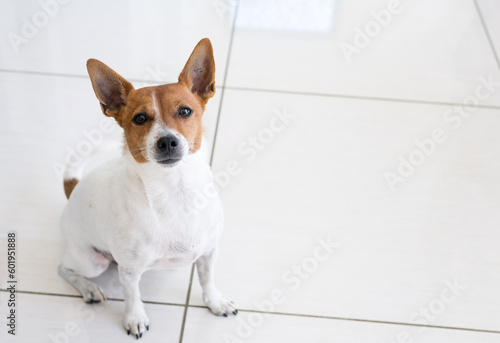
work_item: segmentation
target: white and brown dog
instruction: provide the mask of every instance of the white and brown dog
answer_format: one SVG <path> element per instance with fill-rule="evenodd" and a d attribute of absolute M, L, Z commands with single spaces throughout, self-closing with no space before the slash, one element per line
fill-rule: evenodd
<path fill-rule="evenodd" d="M 195 262 L 203 292 L 203 300 L 215 315 L 238 314 L 235 305 L 218 290 L 214 283 L 214 266 L 217 254 L 218 240 L 223 228 L 223 214 L 219 197 L 211 198 L 207 205 L 193 213 L 195 197 L 213 178 L 203 144 L 202 116 L 207 102 L 215 93 L 215 66 L 212 47 L 208 38 L 198 43 L 178 79 L 177 83 L 136 89 L 127 81 L 100 61 L 89 59 L 87 66 L 93 88 L 105 115 L 114 118 L 124 130 L 125 148 L 122 157 L 106 163 L 79 179 L 81 172 L 79 166 L 69 166 L 65 175 L 64 188 L 69 200 L 62 215 L 61 228 L 67 243 L 66 251 L 58 273 L 82 294 L 84 301 L 91 303 L 106 300 L 102 290 L 87 278 L 96 277 L 105 271 L 113 260 L 118 264 L 119 277 L 124 289 L 125 312 L 124 325 L 128 333 L 140 339 L 145 330 L 149 330 L 149 321 L 140 298 L 139 283 L 142 274 L 148 269 L 189 265 Z"/>

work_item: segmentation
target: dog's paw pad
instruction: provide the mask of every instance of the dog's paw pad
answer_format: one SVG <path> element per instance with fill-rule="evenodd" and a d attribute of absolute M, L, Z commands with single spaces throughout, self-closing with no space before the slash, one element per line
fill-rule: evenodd
<path fill-rule="evenodd" d="M 238 312 L 234 303 L 223 295 L 219 293 L 215 293 L 217 294 L 204 295 L 203 299 L 205 303 L 209 308 L 215 315 L 227 317 L 229 313 L 236 315 Z"/>
<path fill-rule="evenodd" d="M 131 335 L 137 339 L 141 338 L 145 331 L 149 330 L 149 320 L 146 314 L 142 311 L 138 311 L 138 312 L 127 314 L 124 320 L 124 326 L 126 330 L 128 335 Z"/>
<path fill-rule="evenodd" d="M 94 284 L 90 284 L 87 288 L 83 290 L 82 294 L 83 296 L 83 300 L 87 303 L 92 304 L 96 303 L 100 303 L 107 299 L 104 293 L 99 286 L 98 286 Z"/>

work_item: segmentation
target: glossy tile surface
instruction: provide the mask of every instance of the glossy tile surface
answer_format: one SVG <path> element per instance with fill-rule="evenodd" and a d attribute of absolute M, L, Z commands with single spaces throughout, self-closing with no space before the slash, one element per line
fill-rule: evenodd
<path fill-rule="evenodd" d="M 442 293 L 453 300 L 428 322 L 437 325 L 499 330 L 500 298 L 495 291 L 500 285 L 500 278 L 492 274 L 500 260 L 498 224 L 500 220 L 500 165 L 494 156 L 500 156 L 500 141 L 496 130 L 500 125 L 500 111 L 482 109 L 456 127 L 458 120 L 454 115 L 449 123 L 442 118 L 449 108 L 445 106 L 226 90 L 217 139 L 213 168 L 216 174 L 224 170 L 230 161 L 238 164 L 240 171 L 221 191 L 226 217 L 226 229 L 222 241 L 217 281 L 242 308 L 257 310 L 276 288 L 288 298 L 274 310 L 280 312 L 411 323 L 421 319 L 418 313 L 421 307 L 440 306 Z M 392 187 L 386 179 L 388 173 L 397 174 L 400 168 L 402 175 L 410 174 Z M 434 130 L 442 130 L 443 143 L 430 142 Z M 196 304 L 202 304 L 198 290 L 191 300 Z M 335 243 L 332 247 L 323 247 L 329 239 Z M 399 159 L 416 162 L 415 168 Z M 457 293 L 454 297 L 447 288 Z"/>
<path fill-rule="evenodd" d="M 197 42 L 204 37 L 209 37 L 212 41 L 217 58 L 216 63 L 218 71 L 217 82 L 221 83 L 223 79 L 231 29 L 233 11 L 229 9 L 221 12 L 210 2 L 201 0 L 177 1 L 147 0 L 148 1 L 106 2 L 96 0 L 86 1 L 38 1 L 32 0 L 20 2 L 7 0 L 2 2 L 3 9 L 0 15 L 2 25 L 0 36 L 7 38 L 0 41 L 0 69 L 22 70 L 87 76 L 85 64 L 88 58 L 97 58 L 107 64 L 125 77 L 143 81 L 176 81 L 183 66 Z"/>
<path fill-rule="evenodd" d="M 0 340 L 5 343 L 16 342 L 30 343 L 35 342 L 76 342 L 80 343 L 95 342 L 95 343 L 132 341 L 132 337 L 128 336 L 122 325 L 122 315 L 125 305 L 120 301 L 110 301 L 100 305 L 87 305 L 81 299 L 55 296 L 20 294 L 18 298 L 16 317 L 17 328 L 15 336 L 8 334 L 6 328 L 6 319 L 2 318 L 2 329 L 0 333 Z M 151 330 L 142 336 L 141 342 L 178 342 L 180 333 L 183 313 L 183 308 L 178 306 L 146 304 L 145 308 L 148 313 L 151 323 Z M 7 293 L 1 292 L 0 297 L 3 306 L 7 300 Z"/>
<path fill-rule="evenodd" d="M 500 74 L 473 2 L 468 0 L 424 1 L 336 1 L 316 0 L 311 2 L 267 1 L 250 1 L 242 0 L 239 7 L 227 84 L 236 87 L 278 90 L 313 93 L 443 102 L 461 102 L 474 91 L 480 77 L 492 76 L 496 80 L 500 80 Z M 280 13 L 274 26 L 270 28 L 265 16 L 270 13 Z M 500 91 L 483 103 L 500 106 Z M 393 10 L 389 3 L 400 3 Z M 311 6 L 322 10 L 309 10 Z"/>
<path fill-rule="evenodd" d="M 420 328 L 411 326 L 335 320 L 318 318 L 276 315 L 266 315 L 258 313 L 240 313 L 239 317 L 221 318 L 212 315 L 204 309 L 193 308 L 189 310 L 187 318 L 183 342 L 190 343 L 204 342 L 209 343 L 223 342 L 276 343 L 286 342 L 309 343 L 337 342 L 346 343 L 371 342 L 394 342 L 439 343 L 464 343 L 475 342 L 492 343 L 498 341 L 498 335 L 490 333 L 474 332 L 466 332 L 458 330 L 447 330 L 431 328 Z"/>

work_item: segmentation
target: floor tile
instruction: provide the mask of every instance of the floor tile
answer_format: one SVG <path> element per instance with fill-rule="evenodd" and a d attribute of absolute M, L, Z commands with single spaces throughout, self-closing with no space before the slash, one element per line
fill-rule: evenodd
<path fill-rule="evenodd" d="M 498 110 L 481 109 L 459 122 L 457 113 L 450 115 L 447 106 L 226 90 L 224 98 L 213 165 L 225 208 L 226 225 L 222 239 L 216 279 L 221 289 L 243 309 L 258 309 L 277 290 L 287 299 L 273 310 L 279 312 L 412 323 L 424 322 L 428 324 L 499 331 L 500 279 L 494 271 L 500 267 L 500 235 L 498 231 L 500 196 L 500 145 L 498 133 L 500 114 Z M 194 280 L 191 304 L 202 304 L 198 282 Z M 402 182 L 391 187 L 385 176 L 389 173 L 401 173 Z M 227 178 L 228 170 L 236 170 L 240 174 Z M 427 318 L 424 311 L 431 311 Z"/>
<path fill-rule="evenodd" d="M 87 75 L 85 61 L 90 58 L 100 59 L 125 77 L 141 80 L 175 82 L 179 74 L 197 42 L 204 37 L 209 37 L 212 41 L 216 58 L 218 84 L 222 84 L 229 44 L 233 11 L 230 7 L 219 9 L 214 3 L 201 0 L 193 0 L 178 2 L 167 2 L 159 0 L 126 3 L 106 2 L 96 0 L 82 1 L 60 1 L 46 1 L 53 6 L 44 6 L 39 1 L 33 0 L 20 2 L 12 0 L 4 2 L 0 17 L 2 24 L 1 34 L 3 38 L 0 43 L 0 69 L 7 69 L 78 75 Z"/>
<path fill-rule="evenodd" d="M 114 122 L 101 114 L 98 103 L 93 93 L 89 80 L 63 77 L 1 73 L 0 84 L 0 101 L 4 106 L 5 121 L 0 129 L 0 151 L 3 161 L 0 177 L 1 181 L 0 232 L 2 236 L 8 231 L 17 231 L 19 236 L 19 265 L 20 289 L 27 291 L 63 294 L 78 294 L 75 290 L 57 275 L 57 267 L 60 263 L 64 248 L 59 226 L 59 219 L 66 202 L 63 190 L 60 170 L 67 158 L 74 155 L 82 142 L 86 142 L 97 149 L 112 141 L 121 142 L 121 129 L 117 128 L 110 133 L 97 130 L 102 122 Z M 143 300 L 184 304 L 190 276 L 191 266 L 165 271 L 150 271 L 144 274 L 141 285 Z M 116 268 L 112 269 L 97 280 L 110 297 L 122 298 L 121 288 L 117 281 Z M 207 107 L 206 118 L 208 141 L 212 140 L 218 108 L 219 98 L 218 94 Z M 116 150 L 97 158 L 94 166 L 108 157 L 116 155 Z M 0 263 L 5 262 L 6 254 L 0 254 Z M 5 287 L 1 277 L 1 288 Z"/>
<path fill-rule="evenodd" d="M 187 343 L 244 342 L 255 342 L 278 343 L 285 342 L 308 343 L 339 342 L 343 343 L 374 342 L 456 343 L 481 342 L 498 342 L 500 334 L 429 328 L 423 328 L 399 325 L 314 318 L 278 315 L 266 315 L 259 313 L 246 313 L 240 312 L 237 317 L 222 318 L 214 316 L 204 309 L 190 308 L 187 316 L 183 342 Z"/>
<path fill-rule="evenodd" d="M 90 342 L 94 343 L 107 342 L 122 342 L 136 340 L 127 336 L 122 324 L 124 305 L 122 301 L 109 301 L 103 304 L 95 305 L 85 304 L 81 299 L 55 296 L 24 294 L 17 293 L 16 319 L 17 325 L 15 337 L 7 333 L 6 324 L 6 319 L 2 318 L 2 329 L 0 333 L 0 341 L 5 342 L 27 343 L 38 342 Z M 151 322 L 151 329 L 143 335 L 141 342 L 178 342 L 184 308 L 179 306 L 173 306 L 146 304 L 145 308 Z M 6 303 L 8 294 L 0 291 L 0 297 L 2 305 Z"/>
<path fill-rule="evenodd" d="M 264 1 L 252 1 L 242 0 L 239 7 L 227 82 L 227 86 L 302 92 L 417 100 L 424 101 L 461 103 L 468 96 L 474 93 L 480 77 L 500 80 L 500 74 L 473 2 L 468 0 L 424 1 L 401 1 L 396 15 L 388 13 L 388 4 L 397 2 L 367 0 L 354 2 L 348 1 L 316 0 L 305 3 L 284 0 Z M 360 37 L 359 51 L 347 59 L 341 48 L 345 43 L 355 47 L 355 37 L 364 35 L 366 25 L 370 34 L 363 45 Z M 500 105 L 500 92 L 495 92 L 490 98 L 480 103 L 488 105 Z M 384 28 L 377 24 L 373 16 L 385 17 Z"/>

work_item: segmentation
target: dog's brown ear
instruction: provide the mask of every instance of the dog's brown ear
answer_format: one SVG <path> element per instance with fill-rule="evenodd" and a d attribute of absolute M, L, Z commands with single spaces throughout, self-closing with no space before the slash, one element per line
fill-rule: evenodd
<path fill-rule="evenodd" d="M 200 97 L 205 104 L 215 93 L 215 64 L 211 42 L 208 38 L 204 38 L 197 44 L 179 77 L 179 82 L 185 84 L 192 92 Z"/>
<path fill-rule="evenodd" d="M 100 102 L 103 113 L 107 116 L 113 116 L 118 120 L 117 115 L 126 103 L 129 92 L 134 89 L 132 85 L 117 73 L 105 64 L 95 59 L 89 59 L 87 62 L 87 68 L 92 84 L 96 96 Z"/>

